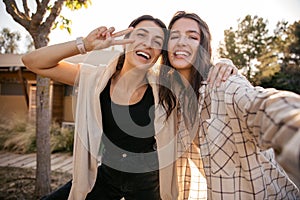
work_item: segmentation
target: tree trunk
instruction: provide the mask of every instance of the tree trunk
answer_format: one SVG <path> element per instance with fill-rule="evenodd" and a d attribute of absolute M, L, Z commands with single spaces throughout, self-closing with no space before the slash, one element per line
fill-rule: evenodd
<path fill-rule="evenodd" d="M 51 181 L 50 175 L 51 169 L 51 163 L 50 140 L 51 119 L 50 84 L 50 79 L 41 77 L 42 76 L 37 76 L 37 93 L 36 97 L 37 101 L 36 133 L 37 155 L 36 178 L 36 183 L 35 188 L 37 197 L 39 198 L 44 195 L 51 191 L 50 185 Z"/>
<path fill-rule="evenodd" d="M 36 133 L 37 155 L 36 177 L 35 192 L 37 199 L 47 194 L 51 191 L 51 152 L 50 141 L 51 119 L 52 119 L 51 112 L 51 102 L 52 100 L 50 94 L 51 94 L 50 79 L 37 75 L 36 109 Z M 40 33 L 38 37 L 34 37 L 36 48 L 39 48 L 47 45 L 48 41 L 47 36 Z"/>

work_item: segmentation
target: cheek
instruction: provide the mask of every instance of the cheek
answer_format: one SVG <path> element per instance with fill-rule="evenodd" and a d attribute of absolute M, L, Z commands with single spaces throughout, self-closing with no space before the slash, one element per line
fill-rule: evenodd
<path fill-rule="evenodd" d="M 193 49 L 198 50 L 199 46 L 200 48 L 200 44 L 197 40 L 197 43 L 196 41 L 191 44 L 191 45 Z"/>
<path fill-rule="evenodd" d="M 169 40 L 167 47 L 168 57 L 171 58 L 173 54 L 172 51 L 172 50 L 174 47 L 174 42 L 170 42 Z"/>
<path fill-rule="evenodd" d="M 167 47 L 168 49 L 167 48 L 168 51 L 172 49 L 173 47 L 174 49 L 174 46 L 175 42 L 171 40 L 169 40 L 168 43 Z"/>
<path fill-rule="evenodd" d="M 171 64 L 173 64 L 173 53 L 170 51 L 168 51 L 167 56 L 168 54 L 168 58 Z"/>
<path fill-rule="evenodd" d="M 198 54 L 200 45 L 198 44 L 200 43 L 195 43 L 191 45 L 191 46 L 193 50 L 193 60 L 195 60 Z"/>
<path fill-rule="evenodd" d="M 131 44 L 127 44 L 123 45 L 124 48 L 126 53 L 127 53 L 133 50 L 133 45 Z"/>

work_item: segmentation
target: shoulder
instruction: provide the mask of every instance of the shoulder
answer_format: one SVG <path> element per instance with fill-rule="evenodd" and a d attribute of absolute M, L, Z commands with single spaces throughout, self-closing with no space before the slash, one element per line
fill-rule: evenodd
<path fill-rule="evenodd" d="M 229 77 L 227 81 L 225 83 L 225 87 L 228 91 L 228 89 L 233 89 L 241 87 L 253 87 L 250 82 L 246 79 L 246 77 L 240 74 L 236 74 L 238 75 L 233 75 Z"/>
<path fill-rule="evenodd" d="M 79 64 L 80 68 L 80 73 L 89 73 L 99 71 L 105 70 L 107 66 L 108 65 L 101 65 L 97 66 L 85 63 L 81 63 Z"/>
<path fill-rule="evenodd" d="M 91 81 L 92 82 L 96 81 L 100 76 L 101 78 L 101 74 L 105 74 L 103 73 L 107 70 L 107 66 L 97 66 L 89 64 L 84 63 L 80 63 L 79 66 L 80 66 L 80 70 L 78 76 L 76 80 L 76 84 L 83 83 L 83 82 L 87 82 Z"/>
<path fill-rule="evenodd" d="M 146 76 L 147 76 L 147 79 L 149 83 L 153 83 L 157 84 L 158 83 L 159 75 L 159 70 L 153 67 L 150 69 L 149 69 Z"/>

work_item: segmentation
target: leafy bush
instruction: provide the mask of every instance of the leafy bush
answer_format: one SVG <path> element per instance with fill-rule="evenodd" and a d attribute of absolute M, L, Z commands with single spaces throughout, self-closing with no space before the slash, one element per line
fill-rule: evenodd
<path fill-rule="evenodd" d="M 24 117 L 13 117 L 13 119 L 8 119 L 0 116 L 0 150 L 5 150 L 12 151 L 20 153 L 27 153 L 36 152 L 36 135 L 35 124 Z M 51 126 L 51 140 L 50 138 L 51 151 L 52 153 L 57 152 L 71 152 L 72 154 L 73 148 L 73 137 L 74 133 L 73 129 L 69 128 L 64 128 L 60 127 L 59 123 L 53 122 Z"/>
<path fill-rule="evenodd" d="M 36 145 L 35 128 L 34 124 L 24 117 L 22 117 L 14 116 L 13 118 L 9 119 L 3 119 L 3 117 L 0 121 L 1 122 L 0 129 L 0 139 L 1 137 L 0 144 L 0 148 L 3 149 L 20 153 L 27 153 L 32 152 L 36 150 Z"/>
<path fill-rule="evenodd" d="M 58 123 L 53 123 L 51 129 L 51 152 L 72 152 L 73 150 L 74 133 L 73 129 L 60 127 Z"/>

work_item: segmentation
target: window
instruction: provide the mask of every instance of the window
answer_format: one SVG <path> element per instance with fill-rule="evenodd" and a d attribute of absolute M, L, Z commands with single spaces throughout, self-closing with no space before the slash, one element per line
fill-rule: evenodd
<path fill-rule="evenodd" d="M 15 95 L 19 96 L 24 95 L 23 88 L 23 86 L 21 84 L 17 83 L 9 83 L 5 82 L 7 83 L 1 83 L 0 86 L 0 95 Z"/>

